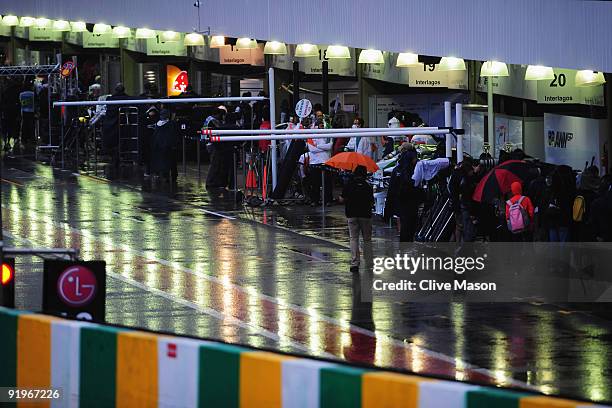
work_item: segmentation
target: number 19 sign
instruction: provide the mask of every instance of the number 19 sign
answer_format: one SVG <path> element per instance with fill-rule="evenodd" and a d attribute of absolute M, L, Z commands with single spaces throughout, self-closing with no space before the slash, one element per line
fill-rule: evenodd
<path fill-rule="evenodd" d="M 44 267 L 43 290 L 43 310 L 50 313 L 79 319 L 103 322 L 105 311 L 105 261 L 83 261 L 79 262 L 52 260 L 45 260 Z"/>

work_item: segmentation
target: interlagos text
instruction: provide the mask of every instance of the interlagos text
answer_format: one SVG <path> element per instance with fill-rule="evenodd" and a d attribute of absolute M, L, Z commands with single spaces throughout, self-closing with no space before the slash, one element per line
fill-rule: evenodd
<path fill-rule="evenodd" d="M 426 271 L 452 271 L 458 274 L 462 274 L 467 271 L 482 271 L 485 267 L 486 254 L 480 257 L 455 257 L 427 256 L 423 254 L 419 256 L 413 256 L 406 254 L 396 254 L 396 257 L 378 257 L 374 258 L 373 269 L 373 273 L 378 275 L 390 270 L 405 271 L 413 275 L 419 270 Z"/>

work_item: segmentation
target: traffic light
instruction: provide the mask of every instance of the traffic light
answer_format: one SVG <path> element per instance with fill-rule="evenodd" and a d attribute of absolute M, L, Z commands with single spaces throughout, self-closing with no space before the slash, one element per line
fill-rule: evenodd
<path fill-rule="evenodd" d="M 4 261 L 1 266 L 0 279 L 0 306 L 15 308 L 15 294 L 14 275 L 15 267 L 14 269 L 15 262 L 14 258 L 4 258 Z"/>

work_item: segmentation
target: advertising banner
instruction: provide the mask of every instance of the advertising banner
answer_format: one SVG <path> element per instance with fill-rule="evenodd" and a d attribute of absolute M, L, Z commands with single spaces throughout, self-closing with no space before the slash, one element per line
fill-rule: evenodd
<path fill-rule="evenodd" d="M 356 76 L 356 54 L 354 48 L 349 48 L 351 59 L 328 59 L 326 56 L 327 50 L 327 46 L 319 46 L 319 57 L 300 58 L 296 58 L 299 62 L 300 66 L 300 70 L 308 75 L 320 75 L 322 71 L 322 61 L 327 59 L 329 72 L 330 75 L 350 76 L 352 77 Z"/>
<path fill-rule="evenodd" d="M 231 45 L 226 45 L 219 48 L 219 62 L 223 65 L 243 65 L 264 66 L 264 55 L 263 50 L 264 44 L 258 44 L 258 47 L 254 49 L 237 49 Z"/>
<path fill-rule="evenodd" d="M 512 118 L 501 115 L 495 115 L 495 135 L 496 139 L 495 142 L 496 158 L 499 154 L 499 150 L 503 150 L 510 152 L 516 149 L 523 149 L 523 124 L 521 118 Z"/>
<path fill-rule="evenodd" d="M 166 81 L 167 85 L 167 96 L 177 96 L 186 90 L 189 83 L 188 77 L 188 73 L 173 65 L 167 65 L 166 73 L 167 79 Z"/>
<path fill-rule="evenodd" d="M 544 131 L 545 161 L 549 163 L 568 165 L 575 169 L 583 170 L 587 161 L 589 165 L 594 157 L 594 164 L 602 170 L 602 160 L 607 161 L 603 156 L 608 152 L 607 139 L 605 133 L 604 121 L 593 119 L 559 115 L 544 113 Z"/>
<path fill-rule="evenodd" d="M 76 261 L 53 260 L 45 259 L 44 264 L 43 287 L 43 311 L 63 316 L 92 321 L 104 322 L 105 310 L 106 282 L 105 261 Z"/>
<path fill-rule="evenodd" d="M 62 32 L 53 31 L 51 28 L 46 28 L 30 27 L 28 31 L 29 31 L 29 41 L 62 41 Z"/>
<path fill-rule="evenodd" d="M 96 34 L 88 32 L 83 32 L 83 48 L 119 48 L 119 39 L 113 37 L 112 33 L 104 34 Z"/>
<path fill-rule="evenodd" d="M 445 88 L 467 90 L 468 88 L 468 71 L 440 71 L 438 64 L 422 64 L 421 66 L 408 68 L 409 72 L 409 85 L 412 87 L 437 88 Z"/>
<path fill-rule="evenodd" d="M 146 39 L 146 51 L 147 55 L 154 56 L 187 56 L 187 48 L 184 44 L 184 34 L 180 32 L 180 39 L 177 41 L 169 42 L 165 42 L 160 39 L 160 32 L 157 32 L 156 37 L 151 39 Z"/>
<path fill-rule="evenodd" d="M 537 81 L 537 90 L 538 88 L 537 99 L 538 103 L 547 104 L 580 104 L 600 106 L 604 106 L 604 100 L 603 85 L 590 87 L 575 87 L 575 80 L 576 70 L 562 69 L 554 68 L 555 75 L 554 79 Z"/>

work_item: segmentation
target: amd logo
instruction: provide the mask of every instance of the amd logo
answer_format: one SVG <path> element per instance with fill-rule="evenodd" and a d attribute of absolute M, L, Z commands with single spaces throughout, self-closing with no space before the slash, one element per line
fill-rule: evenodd
<path fill-rule="evenodd" d="M 566 148 L 569 141 L 573 139 L 573 132 L 566 132 L 550 130 L 548 132 L 548 145 L 552 147 Z"/>

